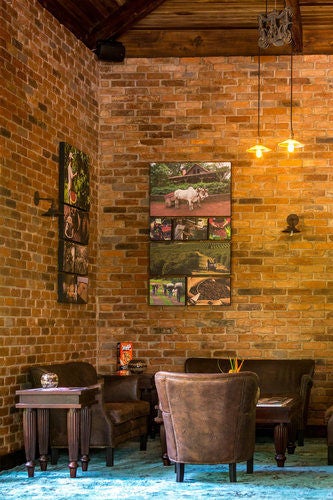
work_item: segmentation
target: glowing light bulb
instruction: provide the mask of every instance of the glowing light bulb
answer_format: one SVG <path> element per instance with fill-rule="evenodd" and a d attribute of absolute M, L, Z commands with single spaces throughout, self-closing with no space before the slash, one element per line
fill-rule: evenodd
<path fill-rule="evenodd" d="M 262 158 L 263 154 L 262 149 L 258 148 L 256 151 L 256 156 L 258 159 Z"/>
<path fill-rule="evenodd" d="M 287 148 L 289 153 L 293 153 L 294 151 L 294 146 L 293 142 L 290 141 L 288 144 L 288 147 Z"/>

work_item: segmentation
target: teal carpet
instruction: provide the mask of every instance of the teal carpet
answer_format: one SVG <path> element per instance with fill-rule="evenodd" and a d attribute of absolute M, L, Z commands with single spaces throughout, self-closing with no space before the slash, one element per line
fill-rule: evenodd
<path fill-rule="evenodd" d="M 138 443 L 128 443 L 116 451 L 114 468 L 105 467 L 104 454 L 100 451 L 92 450 L 88 471 L 84 472 L 78 468 L 77 478 L 70 479 L 65 454 L 61 455 L 57 466 L 48 466 L 47 472 L 41 472 L 37 465 L 34 478 L 28 478 L 24 465 L 0 473 L 0 498 L 25 500 L 100 499 L 120 500 L 163 499 L 235 499 L 242 498 L 265 499 L 319 500 L 333 499 L 333 466 L 328 466 L 326 457 L 327 449 L 325 439 L 306 439 L 304 447 L 297 447 L 294 455 L 288 455 L 285 468 L 278 468 L 275 463 L 273 446 L 271 442 L 257 443 L 254 461 L 254 473 L 250 475 L 245 473 L 245 464 L 237 464 L 237 483 L 229 483 L 228 465 L 211 466 L 199 465 L 186 465 L 184 483 L 176 483 L 174 466 L 165 467 L 161 464 L 159 438 L 148 442 L 147 452 L 138 452 Z"/>

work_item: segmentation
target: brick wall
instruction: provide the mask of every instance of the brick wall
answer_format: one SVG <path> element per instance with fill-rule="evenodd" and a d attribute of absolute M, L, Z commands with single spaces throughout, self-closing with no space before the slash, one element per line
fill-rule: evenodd
<path fill-rule="evenodd" d="M 294 57 L 294 127 L 296 136 L 306 143 L 306 149 L 292 158 L 275 151 L 277 142 L 287 137 L 289 124 L 288 58 L 263 57 L 263 98 L 262 135 L 273 151 L 260 162 L 254 160 L 244 151 L 256 141 L 257 97 L 257 61 L 251 58 L 234 58 L 126 60 L 123 64 L 97 63 L 92 54 L 33 0 L 14 0 L 1 3 L 2 32 L 0 36 L 1 136 L 0 249 L 3 265 L 1 269 L 1 365 L 0 456 L 22 447 L 22 423 L 20 413 L 15 410 L 15 390 L 24 386 L 28 364 L 84 359 L 96 364 L 100 372 L 110 373 L 116 367 L 116 341 L 130 340 L 134 341 L 135 355 L 147 358 L 150 370 L 164 369 L 181 370 L 186 357 L 194 355 L 208 356 L 233 355 L 253 357 L 310 357 L 317 360 L 315 385 L 311 400 L 310 423 L 321 425 L 324 408 L 332 402 L 332 239 L 331 235 L 332 187 L 332 108 L 331 76 L 332 56 Z M 149 161 L 231 161 L 233 165 L 232 305 L 227 308 L 212 307 L 198 308 L 147 307 Z M 42 208 L 33 206 L 33 196 L 35 189 L 45 196 L 58 197 L 58 143 L 65 140 L 90 155 L 92 200 L 89 271 L 90 285 L 89 304 L 80 306 L 57 303 L 57 223 L 40 216 Z M 283 233 L 288 213 L 298 213 L 302 233 L 291 237 Z"/>
<path fill-rule="evenodd" d="M 277 151 L 276 144 L 289 136 L 289 57 L 268 57 L 262 56 L 262 109 L 261 124 L 264 143 L 273 149 L 264 159 L 255 161 L 245 150 L 256 142 L 257 122 L 257 58 L 131 59 L 120 65 L 101 63 L 100 100 L 100 146 L 101 150 L 99 222 L 98 305 L 99 364 L 101 373 L 115 369 L 117 341 L 132 340 L 136 357 L 146 357 L 150 369 L 182 370 L 185 357 L 192 356 L 235 356 L 257 358 L 313 358 L 317 360 L 315 383 L 311 399 L 310 424 L 323 425 L 323 411 L 333 399 L 332 291 L 333 279 L 332 254 L 333 158 L 332 153 L 333 131 L 332 56 L 294 57 L 294 97 L 293 120 L 295 137 L 307 144 L 304 150 L 292 156 Z M 232 161 L 232 305 L 228 307 L 170 307 L 148 306 L 148 208 L 149 161 Z M 286 228 L 286 218 L 291 212 L 299 215 L 301 233 L 290 236 L 281 231 Z"/>
<path fill-rule="evenodd" d="M 98 121 L 97 110 L 98 69 L 94 58 L 88 50 L 64 29 L 33 0 L 15 0 L 1 3 L 0 66 L 1 99 L 0 103 L 1 171 L 0 203 L 1 307 L 1 337 L 0 456 L 22 447 L 22 413 L 15 410 L 15 390 L 25 386 L 27 366 L 38 363 L 61 362 L 67 360 L 83 359 L 96 363 L 96 315 L 95 292 L 96 260 L 96 191 L 97 125 Z M 50 206 L 44 201 L 37 208 L 33 202 L 34 191 L 38 190 L 41 196 L 58 198 L 58 146 L 60 141 L 66 141 L 91 155 L 92 172 L 92 198 L 89 278 L 90 277 L 89 305 L 57 304 L 58 223 L 40 215 Z"/>

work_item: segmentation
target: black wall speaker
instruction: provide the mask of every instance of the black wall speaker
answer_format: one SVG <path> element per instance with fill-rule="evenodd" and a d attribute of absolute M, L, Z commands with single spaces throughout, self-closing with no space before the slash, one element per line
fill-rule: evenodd
<path fill-rule="evenodd" d="M 125 49 L 124 45 L 120 42 L 115 41 L 111 40 L 102 40 L 97 42 L 96 47 L 96 54 L 99 60 L 111 62 L 122 62 L 125 57 Z"/>

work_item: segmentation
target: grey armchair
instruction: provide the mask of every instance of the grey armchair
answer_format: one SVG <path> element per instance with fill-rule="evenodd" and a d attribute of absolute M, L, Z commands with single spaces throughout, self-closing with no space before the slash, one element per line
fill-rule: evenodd
<path fill-rule="evenodd" d="M 176 465 L 176 481 L 181 483 L 184 479 L 185 464 L 229 464 L 229 477 L 231 482 L 236 482 L 236 462 L 247 462 L 247 473 L 253 472 L 253 458 L 255 443 L 255 431 L 256 405 L 258 397 L 258 378 L 256 374 L 248 372 L 221 374 L 200 374 L 157 372 L 154 376 L 159 399 L 159 405 L 162 415 L 165 432 L 168 457 Z"/>
<path fill-rule="evenodd" d="M 100 393 L 96 397 L 98 403 L 92 406 L 92 416 L 90 444 L 90 448 L 106 448 L 106 466 L 114 466 L 114 450 L 122 443 L 134 438 L 140 438 L 140 450 L 145 450 L 147 445 L 148 425 L 148 420 L 150 412 L 149 402 L 140 400 L 139 395 L 138 376 L 110 376 L 103 377 Z M 99 383 L 95 368 L 90 363 L 82 362 L 69 362 L 67 363 L 38 366 L 32 366 L 29 370 L 30 380 L 32 387 L 41 387 L 40 379 L 43 373 L 50 372 L 57 373 L 59 380 L 59 386 L 72 387 L 93 385 Z M 67 434 L 66 411 L 58 409 L 50 411 L 50 433 L 51 463 L 56 465 L 58 458 L 58 449 L 67 448 Z"/>

